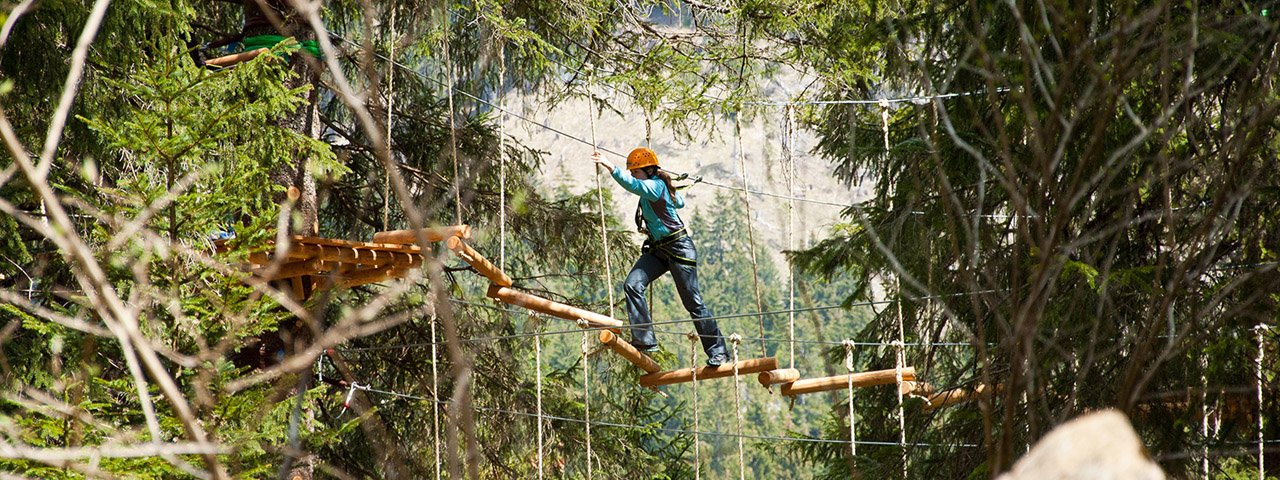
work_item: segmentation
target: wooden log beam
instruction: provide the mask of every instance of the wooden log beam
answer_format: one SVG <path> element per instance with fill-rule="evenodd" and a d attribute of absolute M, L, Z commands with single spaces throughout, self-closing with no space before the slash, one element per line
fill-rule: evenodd
<path fill-rule="evenodd" d="M 599 327 L 619 327 L 623 325 L 622 321 L 597 313 L 567 305 L 498 285 L 490 285 L 487 296 L 509 304 L 525 308 L 556 317 L 572 321 L 585 320 L 592 326 Z"/>
<path fill-rule="evenodd" d="M 512 279 L 491 262 L 477 252 L 459 237 L 449 237 L 446 241 L 446 246 L 457 255 L 469 264 L 494 284 L 503 287 L 509 287 L 513 285 Z"/>
<path fill-rule="evenodd" d="M 224 68 L 228 67 L 251 60 L 269 49 L 264 48 L 257 49 L 210 59 L 205 61 L 205 65 L 212 66 L 220 68 Z"/>
<path fill-rule="evenodd" d="M 925 382 L 909 381 L 904 380 L 899 387 L 900 394 L 905 395 L 922 397 L 927 398 L 935 393 L 934 388 L 931 384 Z"/>
<path fill-rule="evenodd" d="M 761 372 L 758 376 L 758 380 L 762 386 L 767 387 L 777 384 L 790 383 L 800 379 L 800 374 L 798 369 L 790 368 L 785 369 L 780 369 Z"/>
<path fill-rule="evenodd" d="M 418 233 L 421 232 L 429 242 L 438 242 L 453 237 L 459 237 L 465 239 L 471 238 L 471 229 L 468 224 L 450 226 L 426 228 L 415 230 L 404 230 L 384 231 L 375 233 L 372 239 L 373 243 L 396 244 L 418 244 Z"/>
<path fill-rule="evenodd" d="M 351 288 L 372 283 L 378 283 L 393 279 L 402 278 L 409 269 L 396 265 L 384 266 L 354 271 L 340 278 L 336 279 L 336 284 L 341 288 Z"/>
<path fill-rule="evenodd" d="M 798 380 L 782 386 L 781 393 L 786 396 L 790 396 L 843 389 L 847 387 L 851 378 L 854 387 L 864 387 L 891 384 L 895 384 L 897 380 L 896 369 L 854 373 L 820 378 Z M 906 381 L 916 380 L 914 367 L 903 367 L 902 372 L 902 378 Z"/>
<path fill-rule="evenodd" d="M 606 345 L 615 352 L 634 365 L 648 373 L 654 373 L 660 371 L 660 367 L 656 362 L 627 342 L 623 341 L 615 334 L 608 330 L 602 330 L 599 335 L 600 342 Z"/>
<path fill-rule="evenodd" d="M 312 274 L 319 272 L 325 271 L 325 262 L 318 259 L 310 259 L 306 260 L 298 261 L 283 264 L 276 268 L 274 272 L 270 272 L 271 268 L 269 265 L 254 270 L 254 274 L 267 280 L 274 280 L 290 278 Z M 272 275 L 267 276 L 268 272 Z"/>
<path fill-rule="evenodd" d="M 972 389 L 964 388 L 957 388 L 930 395 L 927 399 L 928 403 L 922 408 L 925 412 L 989 396 L 993 393 L 997 392 L 1001 389 L 999 385 L 992 388 L 984 384 L 979 384 Z"/>
<path fill-rule="evenodd" d="M 686 368 L 682 369 L 662 372 L 651 373 L 640 377 L 640 385 L 646 387 L 653 387 L 693 381 L 695 369 Z M 777 369 L 777 361 L 775 357 L 760 358 L 744 360 L 737 362 L 737 374 L 742 375 Z M 734 364 L 724 364 L 716 367 L 705 366 L 696 368 L 696 376 L 698 380 L 720 378 L 733 376 L 735 372 Z"/>

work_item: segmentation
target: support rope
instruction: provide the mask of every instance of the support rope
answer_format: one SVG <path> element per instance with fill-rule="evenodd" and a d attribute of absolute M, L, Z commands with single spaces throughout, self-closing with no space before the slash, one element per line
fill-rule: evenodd
<path fill-rule="evenodd" d="M 691 353 L 690 358 L 692 375 L 693 407 L 694 422 L 693 425 L 693 442 L 694 460 L 695 480 L 700 480 L 700 442 L 698 433 L 699 429 L 699 395 L 697 379 L 698 363 L 698 348 L 700 344 L 700 336 L 695 332 L 691 332 L 686 335 L 691 343 Z"/>
<path fill-rule="evenodd" d="M 742 428 L 743 418 L 741 404 L 741 391 L 739 385 L 740 380 L 738 371 L 739 353 L 738 348 L 742 338 L 736 334 L 729 336 L 729 341 L 732 346 L 734 389 L 737 441 L 739 472 L 739 476 L 740 480 L 745 480 L 745 463 Z"/>
<path fill-rule="evenodd" d="M 1266 474 L 1264 456 L 1264 445 L 1263 400 L 1264 331 L 1267 327 L 1263 324 L 1258 324 L 1255 328 L 1257 344 L 1257 355 L 1256 360 L 1257 376 L 1256 381 L 1258 409 L 1257 418 L 1258 478 L 1260 480 L 1265 480 Z"/>
<path fill-rule="evenodd" d="M 905 410 L 902 391 L 903 381 L 902 369 L 905 362 L 904 355 L 905 336 L 904 317 L 902 306 L 902 302 L 897 302 L 897 329 L 898 337 L 896 341 L 892 342 L 895 349 L 895 377 L 897 389 L 898 417 L 900 436 L 902 471 L 902 477 L 906 480 L 908 471 L 905 423 Z M 885 158 L 888 159 L 891 148 L 890 139 L 890 104 L 886 101 L 882 100 L 879 104 L 881 111 L 884 151 Z M 901 287 L 901 272 L 895 275 L 897 294 L 901 299 L 903 293 Z"/>
<path fill-rule="evenodd" d="M 499 117 L 499 197 L 500 203 L 499 208 L 500 242 L 499 261 L 498 265 L 500 270 L 506 271 L 505 259 L 506 255 L 506 157 L 505 139 L 506 135 L 506 119 L 507 115 L 505 109 L 505 82 L 506 75 L 505 56 L 505 41 L 501 41 L 499 47 L 499 78 L 497 91 L 499 108 L 502 113 Z M 541 476 L 541 462 L 538 469 Z"/>
<path fill-rule="evenodd" d="M 440 480 L 442 463 L 441 462 L 440 427 L 440 402 L 433 402 L 433 433 L 434 441 L 435 479 Z M 430 319 L 430 335 L 432 344 L 431 348 L 432 362 L 431 372 L 432 378 L 432 392 L 438 399 L 439 393 L 438 370 L 438 351 L 437 330 L 435 318 Z"/>
<path fill-rule="evenodd" d="M 392 131 L 394 103 L 394 89 L 395 69 L 393 63 L 387 69 L 388 83 L 386 129 L 386 141 L 388 154 L 392 156 Z M 389 230 L 389 208 L 390 186 L 390 175 L 386 175 L 384 179 L 383 198 L 383 216 L 382 227 L 384 231 Z M 390 22 L 391 36 L 388 48 L 388 56 L 393 59 L 396 40 L 395 27 L 395 20 L 396 10 L 391 3 Z"/>
<path fill-rule="evenodd" d="M 447 74 L 447 80 L 446 93 L 449 112 L 450 145 L 453 167 L 453 185 L 455 205 L 455 224 L 462 224 L 461 185 L 458 176 L 460 172 L 457 147 L 456 114 L 453 96 L 455 80 L 453 72 L 449 46 L 450 26 L 447 3 L 445 3 L 445 31 L 443 37 L 443 48 L 442 48 L 444 68 Z"/>
<path fill-rule="evenodd" d="M 752 226 L 752 215 L 750 199 L 747 193 L 748 181 L 745 163 L 745 153 L 743 146 L 741 131 L 741 111 L 734 112 L 734 127 L 739 164 L 743 185 L 742 201 L 744 205 L 744 227 L 747 231 L 749 242 L 748 246 L 752 268 L 752 275 L 757 312 L 763 312 L 763 305 L 759 282 L 758 265 L 755 248 L 754 237 L 754 230 Z M 764 337 L 763 316 L 757 317 L 760 336 Z M 762 340 L 761 345 L 761 354 L 767 354 L 766 346 Z"/>
<path fill-rule="evenodd" d="M 853 350 L 855 345 L 852 340 L 847 339 L 844 341 L 845 357 L 845 364 L 847 371 L 850 375 L 846 375 L 847 381 L 848 407 L 850 448 L 851 458 L 850 462 L 852 467 L 856 467 L 857 444 L 856 437 L 856 423 L 853 396 L 853 378 L 851 374 L 854 373 L 853 360 Z"/>
<path fill-rule="evenodd" d="M 583 331 L 581 347 L 583 371 L 583 394 L 585 435 L 586 451 L 586 478 L 589 480 L 593 478 L 592 459 L 593 455 L 591 438 L 590 407 L 589 370 L 589 349 L 590 335 L 589 331 Z M 590 326 L 588 322 L 584 320 L 578 321 L 580 327 L 585 328 Z"/>
<path fill-rule="evenodd" d="M 539 480 L 544 479 L 544 434 L 542 400 L 542 395 L 543 391 L 542 384 L 541 351 L 541 336 L 535 336 L 536 392 L 536 404 L 537 440 L 537 470 Z M 537 329 L 542 329 L 542 323 L 539 319 Z"/>
<path fill-rule="evenodd" d="M 794 191 L 795 167 L 793 150 L 794 135 L 794 111 L 792 105 L 786 105 L 784 109 L 784 135 L 783 142 L 786 161 L 786 178 L 789 197 L 794 197 Z M 795 368 L 795 285 L 794 267 L 791 262 L 787 262 L 788 288 L 788 310 L 791 310 L 788 315 L 789 368 Z M 787 238 L 788 250 L 795 251 L 795 206 L 794 199 L 790 199 L 787 205 L 788 219 Z"/>
<path fill-rule="evenodd" d="M 615 318 L 615 301 L 613 280 L 610 259 L 610 248 L 606 225 L 605 204 L 599 169 L 593 168 L 598 201 L 601 237 L 603 245 L 604 259 L 603 261 L 606 275 L 606 288 L 608 296 L 609 318 Z M 594 69 L 588 64 L 588 77 L 587 83 L 589 102 L 588 106 L 590 110 L 589 115 L 592 148 L 594 153 L 598 145 L 596 132 L 595 111 L 590 92 L 590 87 Z"/>
<path fill-rule="evenodd" d="M 1202 349 L 1199 360 L 1201 388 L 1200 395 L 1202 447 L 1201 468 L 1201 478 L 1209 478 L 1209 413 L 1207 403 L 1207 392 L 1208 386 L 1207 371 L 1208 367 L 1207 362 L 1207 356 Z"/>

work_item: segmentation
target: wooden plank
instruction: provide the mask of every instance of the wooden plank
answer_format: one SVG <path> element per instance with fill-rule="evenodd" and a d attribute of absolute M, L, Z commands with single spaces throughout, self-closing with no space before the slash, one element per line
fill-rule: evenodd
<path fill-rule="evenodd" d="M 640 386 L 651 387 L 689 382 L 693 380 L 695 371 L 698 380 L 720 378 L 733 376 L 735 372 L 734 364 L 726 364 L 714 367 L 708 366 L 652 373 L 640 377 Z M 737 374 L 742 375 L 777 369 L 777 362 L 775 357 L 760 358 L 744 360 L 737 362 Z"/>
<path fill-rule="evenodd" d="M 649 357 L 625 341 L 621 341 L 617 335 L 608 330 L 602 330 L 599 335 L 600 342 L 606 345 L 615 352 L 639 368 L 648 373 L 654 373 L 660 371 L 658 364 Z"/>
<path fill-rule="evenodd" d="M 222 68 L 228 67 L 251 60 L 267 50 L 266 48 L 260 48 L 254 50 L 223 56 L 204 61 L 206 65 Z"/>
<path fill-rule="evenodd" d="M 465 239 L 471 238 L 471 229 L 467 224 L 450 226 L 426 228 L 415 230 L 404 230 L 384 231 L 375 233 L 373 237 L 373 243 L 394 244 L 417 244 L 419 231 L 430 242 L 438 242 L 454 237 Z"/>
<path fill-rule="evenodd" d="M 799 380 L 783 385 L 781 391 L 783 395 L 789 396 L 842 389 L 847 387 L 851 377 L 854 387 L 864 387 L 897 383 L 897 376 L 896 369 L 854 373 L 827 377 Z M 916 380 L 914 367 L 903 367 L 902 372 L 902 378 L 906 381 Z"/>
<path fill-rule="evenodd" d="M 487 296 L 512 305 L 518 306 L 571 321 L 585 320 L 590 325 L 596 327 L 617 327 L 624 325 L 622 321 L 593 312 L 563 304 L 533 295 L 497 285 L 490 285 Z"/>
<path fill-rule="evenodd" d="M 800 379 L 800 374 L 798 369 L 790 368 L 785 369 L 780 369 L 767 371 L 759 373 L 758 380 L 762 386 L 768 387 L 775 384 L 789 383 Z"/>
<path fill-rule="evenodd" d="M 491 262 L 477 252 L 459 237 L 449 237 L 446 241 L 446 246 L 457 255 L 469 264 L 494 284 L 503 287 L 509 287 L 513 285 L 512 279 Z"/>

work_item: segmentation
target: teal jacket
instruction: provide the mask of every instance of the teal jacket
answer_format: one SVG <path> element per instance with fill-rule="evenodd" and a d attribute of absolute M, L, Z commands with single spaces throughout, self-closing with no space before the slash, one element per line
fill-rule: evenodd
<path fill-rule="evenodd" d="M 674 197 L 668 194 L 668 189 L 665 183 L 659 179 L 654 178 L 643 180 L 635 179 L 629 172 L 618 167 L 614 167 L 612 171 L 612 177 L 626 190 L 641 197 L 640 208 L 651 239 L 660 240 L 685 227 L 676 210 L 685 206 L 685 201 L 679 192 L 674 192 Z"/>

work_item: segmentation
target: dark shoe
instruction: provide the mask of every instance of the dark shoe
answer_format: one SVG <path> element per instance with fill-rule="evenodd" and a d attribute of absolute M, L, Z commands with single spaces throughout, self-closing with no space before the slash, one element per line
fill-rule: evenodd
<path fill-rule="evenodd" d="M 730 361 L 726 354 L 722 353 L 716 353 L 718 354 L 711 355 L 706 362 L 708 366 L 714 367 L 723 365 L 729 363 Z"/>
<path fill-rule="evenodd" d="M 649 353 L 655 352 L 659 350 L 658 344 L 650 345 L 637 344 L 628 342 L 632 346 L 640 352 Z"/>

